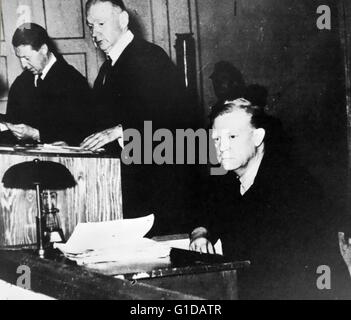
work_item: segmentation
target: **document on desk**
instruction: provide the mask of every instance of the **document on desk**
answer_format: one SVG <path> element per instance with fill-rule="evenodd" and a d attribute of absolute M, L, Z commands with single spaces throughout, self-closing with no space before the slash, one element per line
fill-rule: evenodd
<path fill-rule="evenodd" d="M 83 154 L 93 154 L 103 152 L 104 150 L 103 148 L 96 150 L 98 151 L 93 151 L 85 149 L 81 147 L 70 146 L 66 145 L 44 144 L 38 144 L 36 145 L 28 145 L 20 146 L 22 145 L 17 145 L 13 148 L 17 151 L 34 152 L 50 153 L 61 154 L 70 154 L 74 153 Z"/>
<path fill-rule="evenodd" d="M 15 151 L 14 147 L 7 145 L 0 145 L 0 151 L 13 151 L 11 152 Z"/>
<path fill-rule="evenodd" d="M 125 219 L 113 221 L 86 223 L 79 223 L 66 244 L 55 243 L 54 247 L 60 250 L 68 258 L 75 261 L 80 265 L 108 262 L 133 263 L 137 263 L 146 259 L 160 259 L 169 257 L 170 247 L 150 239 L 144 237 L 152 227 L 154 222 L 154 214 L 143 217 L 132 219 Z"/>

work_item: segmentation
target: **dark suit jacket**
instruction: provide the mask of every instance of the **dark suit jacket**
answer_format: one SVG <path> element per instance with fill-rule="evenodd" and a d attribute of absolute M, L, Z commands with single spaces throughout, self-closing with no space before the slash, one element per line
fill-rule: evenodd
<path fill-rule="evenodd" d="M 341 222 L 341 212 L 332 208 L 311 176 L 301 168 L 296 167 L 286 158 L 265 153 L 253 186 L 242 197 L 239 192 L 240 182 L 232 171 L 223 176 L 211 177 L 208 220 L 207 227 L 210 231 L 212 243 L 221 237 L 224 255 L 236 260 L 251 260 L 252 266 L 239 277 L 240 290 L 239 294 L 242 299 L 333 298 L 344 298 L 346 293 L 351 298 L 350 284 L 351 280 L 338 248 L 338 231 L 346 231 L 347 227 Z M 316 283 L 319 276 L 316 272 L 318 265 L 328 265 L 331 269 L 331 280 L 332 290 L 318 290 Z"/>
<path fill-rule="evenodd" d="M 99 107 L 96 110 L 99 114 L 97 125 L 101 128 L 109 127 L 121 123 L 125 129 L 130 128 L 138 129 L 143 129 L 144 121 L 153 121 L 153 128 L 166 127 L 164 128 L 176 127 L 179 117 L 179 109 L 184 101 L 184 90 L 175 66 L 165 52 L 158 46 L 140 39 L 134 38 L 132 42 L 128 45 L 119 58 L 116 63 L 108 73 L 105 83 L 102 83 L 107 66 L 110 62 L 107 60 L 102 66 L 94 85 L 95 105 Z"/>
<path fill-rule="evenodd" d="M 182 85 L 177 69 L 165 52 L 158 46 L 140 39 L 134 38 L 132 42 L 128 45 L 112 68 L 108 68 L 109 60 L 103 64 L 94 85 L 94 97 L 96 109 L 96 132 L 122 123 L 124 130 L 132 128 L 139 130 L 141 137 L 141 154 L 143 158 L 144 147 L 151 150 L 156 144 L 144 146 L 143 139 L 144 121 L 152 121 L 153 132 L 159 128 L 175 129 L 185 127 L 186 114 L 182 114 L 182 110 L 186 110 L 186 104 L 185 89 Z M 175 226 L 186 219 L 183 204 L 186 192 L 184 168 L 172 166 L 161 166 L 149 164 L 122 165 L 123 212 L 125 218 L 140 216 L 150 213 L 156 213 L 154 234 L 182 231 Z M 116 151 L 118 144 L 114 142 L 107 146 L 109 152 Z M 183 232 L 188 231 L 185 226 Z M 105 83 L 102 81 L 106 75 Z"/>
<path fill-rule="evenodd" d="M 58 141 L 65 141 L 69 144 L 79 144 L 82 140 L 90 132 L 91 120 L 90 112 L 91 94 L 89 86 L 85 78 L 60 56 L 39 86 L 35 88 L 34 81 L 34 75 L 28 71 L 24 71 L 15 81 L 10 89 L 6 114 L 5 121 L 17 124 L 24 123 L 39 130 L 42 143 L 47 143 Z"/>

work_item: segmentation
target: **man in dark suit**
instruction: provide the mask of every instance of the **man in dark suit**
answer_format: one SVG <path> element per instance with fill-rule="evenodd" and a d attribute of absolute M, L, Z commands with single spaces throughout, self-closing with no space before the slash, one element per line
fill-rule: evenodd
<path fill-rule="evenodd" d="M 209 186 L 208 214 L 191 235 L 191 249 L 202 252 L 214 253 L 213 244 L 221 238 L 224 255 L 234 260 L 249 260 L 251 264 L 250 268 L 239 276 L 239 297 L 244 299 L 331 298 L 343 298 L 351 296 L 350 285 L 351 280 L 338 248 L 338 228 L 348 228 L 341 220 L 341 212 L 330 206 L 314 179 L 304 170 L 296 166 L 287 158 L 285 152 L 280 154 L 278 148 L 272 144 L 278 140 L 271 137 L 279 134 L 272 118 L 266 115 L 262 107 L 255 106 L 245 99 L 238 99 L 225 103 L 211 114 L 212 132 L 218 160 L 227 173 L 223 175 L 211 176 Z M 318 267 L 330 271 L 331 279 L 326 275 L 327 286 L 321 285 L 324 275 L 318 274 Z"/>
<path fill-rule="evenodd" d="M 185 107 L 185 91 L 175 66 L 165 52 L 158 46 L 136 37 L 129 28 L 129 16 L 122 0 L 89 0 L 86 7 L 87 23 L 94 42 L 106 55 L 107 59 L 102 66 L 94 85 L 94 102 L 96 110 L 96 133 L 90 136 L 82 143 L 83 147 L 93 150 L 103 147 L 107 148 L 109 152 L 118 152 L 118 141 L 122 146 L 123 132 L 128 129 L 136 129 L 140 133 L 142 144 L 141 155 L 145 152 L 147 147 L 152 154 L 153 144 L 145 145 L 143 138 L 145 121 L 152 121 L 152 129 L 165 128 L 170 129 L 181 128 L 179 119 L 185 119 L 180 110 Z M 182 189 L 184 180 L 181 176 L 182 169 L 164 165 L 146 164 L 142 158 L 142 164 L 132 164 L 122 166 L 122 181 L 124 217 L 131 217 L 153 212 L 157 214 L 156 221 L 164 231 L 173 226 L 168 217 L 178 215 L 174 222 L 181 221 L 180 216 L 185 213 L 180 209 L 180 204 L 183 200 Z"/>
<path fill-rule="evenodd" d="M 12 41 L 16 55 L 19 59 L 24 70 L 17 78 L 10 89 L 7 108 L 7 113 L 2 127 L 9 130 L 13 135 L 11 141 L 31 141 L 47 143 L 62 141 L 68 144 L 79 144 L 89 131 L 89 126 L 85 121 L 89 118 L 90 88 L 85 78 L 75 69 L 65 61 L 55 48 L 45 29 L 35 23 L 25 23 L 16 29 Z"/>
<path fill-rule="evenodd" d="M 89 0 L 86 7 L 87 21 L 94 43 L 106 54 L 107 58 L 101 68 L 94 85 L 95 103 L 99 116 L 96 120 L 97 126 L 101 131 L 89 137 L 82 145 L 94 150 L 122 137 L 123 130 L 131 128 L 142 131 L 144 127 L 144 121 L 153 121 L 153 128 L 163 127 L 168 128 L 171 124 L 176 128 L 177 120 L 177 108 L 184 97 L 184 90 L 182 86 L 175 66 L 164 51 L 156 45 L 135 37 L 128 27 L 129 21 L 129 16 L 124 5 L 121 0 Z"/>

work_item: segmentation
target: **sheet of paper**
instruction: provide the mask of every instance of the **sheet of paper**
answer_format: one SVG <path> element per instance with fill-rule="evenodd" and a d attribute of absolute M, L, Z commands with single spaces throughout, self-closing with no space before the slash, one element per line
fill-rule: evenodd
<path fill-rule="evenodd" d="M 64 146 L 49 144 L 40 144 L 36 146 L 17 146 L 14 148 L 19 149 L 23 150 L 21 151 L 32 152 L 55 153 L 64 154 L 78 153 L 81 154 L 94 154 L 99 153 L 104 151 L 104 149 L 100 149 L 94 152 L 80 147 L 68 146 Z"/>
<path fill-rule="evenodd" d="M 80 265 L 90 265 L 92 264 L 114 262 L 121 264 L 135 264 L 149 262 L 164 261 L 168 262 L 171 248 L 167 245 L 144 237 L 152 227 L 154 222 L 154 215 L 153 214 L 139 218 L 103 222 L 85 223 L 79 223 L 66 244 L 55 243 L 54 247 L 59 249 L 69 259 L 75 261 Z"/>
<path fill-rule="evenodd" d="M 131 242 L 143 238 L 152 227 L 154 222 L 154 215 L 152 214 L 144 217 L 132 219 L 124 219 L 112 221 L 85 223 L 79 223 L 75 228 L 67 243 L 63 244 L 55 244 L 56 247 L 66 254 L 80 254 L 94 250 L 110 248 L 124 242 Z"/>
<path fill-rule="evenodd" d="M 12 147 L 8 146 L 0 145 L 0 151 L 13 151 L 16 150 Z"/>
<path fill-rule="evenodd" d="M 9 130 L 8 126 L 3 122 L 0 122 L 0 132 Z"/>
<path fill-rule="evenodd" d="M 147 261 L 152 261 L 154 262 L 160 259 L 165 259 L 169 257 L 170 247 L 166 246 L 166 245 L 147 238 L 141 238 L 128 241 L 123 241 L 102 249 L 98 249 L 84 252 L 84 253 L 75 255 L 69 254 L 65 255 L 70 259 L 76 261 L 78 265 L 85 265 L 109 262 L 118 262 L 121 264 L 131 264 L 144 263 Z"/>

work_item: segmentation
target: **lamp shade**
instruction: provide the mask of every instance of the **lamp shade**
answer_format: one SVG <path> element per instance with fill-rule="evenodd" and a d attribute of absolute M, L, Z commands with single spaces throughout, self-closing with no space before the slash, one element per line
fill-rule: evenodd
<path fill-rule="evenodd" d="M 40 185 L 41 189 L 52 189 L 56 190 L 69 188 L 76 185 L 75 179 L 67 168 L 62 164 L 50 161 L 41 161 L 37 158 L 32 161 L 19 163 L 9 168 L 5 173 L 2 180 L 4 187 L 8 188 L 31 189 L 35 189 L 36 185 Z"/>

